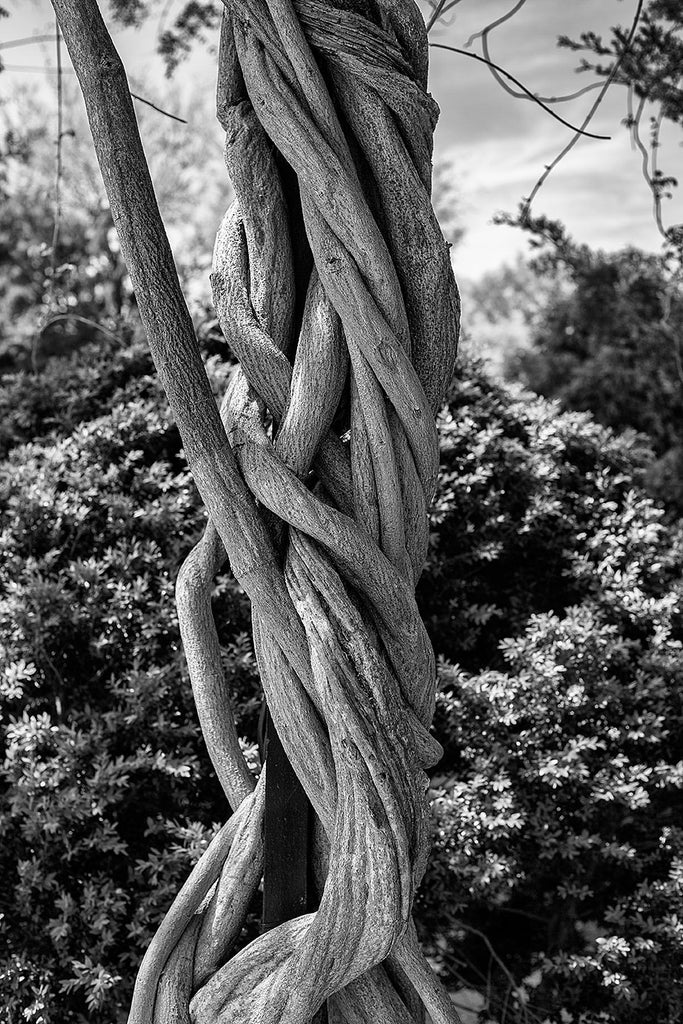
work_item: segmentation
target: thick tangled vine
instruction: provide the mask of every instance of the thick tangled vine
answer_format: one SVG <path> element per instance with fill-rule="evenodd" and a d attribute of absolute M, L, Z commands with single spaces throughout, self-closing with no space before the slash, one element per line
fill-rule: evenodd
<path fill-rule="evenodd" d="M 411 917 L 414 894 L 425 870 L 429 845 L 425 768 L 437 761 L 440 749 L 429 733 L 435 694 L 434 657 L 413 596 L 427 550 L 427 513 L 439 466 L 435 413 L 452 373 L 458 328 L 458 299 L 447 250 L 430 203 L 431 149 L 437 109 L 426 91 L 426 36 L 421 16 L 410 0 L 370 3 L 275 0 L 230 0 L 224 13 L 219 60 L 218 115 L 226 134 L 226 161 L 236 197 L 217 234 L 212 279 L 215 307 L 224 333 L 240 362 L 221 406 L 222 428 L 214 422 L 203 383 L 188 384 L 171 359 L 197 363 L 165 337 L 158 310 L 146 310 L 150 344 L 179 424 L 190 465 L 211 517 L 204 536 L 181 569 L 177 588 L 178 610 L 190 674 L 208 750 L 234 813 L 196 866 L 147 951 L 137 982 L 129 1024 L 191 1020 L 197 1024 L 305 1024 L 326 1004 L 333 1022 L 405 1024 L 422 1020 L 425 1007 L 436 1024 L 458 1021 L 454 1008 L 419 950 Z M 226 558 L 252 600 L 254 643 L 270 715 L 317 817 L 314 860 L 320 907 L 263 934 L 231 957 L 263 867 L 264 771 L 256 784 L 239 749 L 210 606 L 211 581 Z M 136 262 L 135 239 L 115 203 L 116 176 L 99 153 L 128 261 Z M 81 76 L 97 143 L 96 104 Z M 139 296 L 146 271 L 130 267 Z M 69 47 L 79 71 L 77 44 Z"/>

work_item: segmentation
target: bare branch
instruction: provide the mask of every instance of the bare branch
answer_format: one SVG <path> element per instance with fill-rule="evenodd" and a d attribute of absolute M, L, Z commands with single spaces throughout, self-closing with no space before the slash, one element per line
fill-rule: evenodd
<path fill-rule="evenodd" d="M 63 125 L 63 76 L 61 46 L 61 36 L 58 22 L 55 14 L 55 19 L 57 31 L 53 38 L 56 43 L 57 103 L 56 168 L 55 167 L 54 214 L 50 261 L 50 274 L 45 297 L 45 308 L 39 319 L 40 326 L 37 335 L 33 338 L 32 355 L 34 366 L 36 362 L 36 345 L 44 330 L 51 313 L 54 302 L 55 284 L 57 268 L 57 248 L 59 241 L 62 214 L 61 199 L 61 189 L 63 169 L 62 155 Z"/>
<path fill-rule="evenodd" d="M 663 114 L 661 107 L 659 112 L 653 121 L 651 136 L 651 156 L 652 178 L 652 186 L 654 209 L 654 214 L 658 229 L 663 236 L 666 237 L 666 232 L 663 225 L 662 214 L 662 183 L 660 180 L 660 174 L 658 166 L 658 156 L 657 152 L 660 144 L 659 139 Z"/>
<path fill-rule="evenodd" d="M 575 146 L 603 100 L 633 42 L 640 20 L 645 0 L 638 0 L 637 7 L 629 34 L 622 51 L 612 68 L 595 101 L 583 122 L 581 127 L 568 143 L 546 168 L 536 183 L 529 196 L 523 200 L 522 213 L 522 218 L 528 215 L 531 206 L 536 196 L 549 176 L 562 160 Z"/>
<path fill-rule="evenodd" d="M 52 242 L 52 279 L 53 285 L 56 266 L 56 252 L 61 224 L 61 186 L 63 169 L 62 156 L 63 121 L 63 76 L 62 69 L 61 36 L 57 22 L 56 43 L 57 93 L 57 136 L 56 143 L 57 149 L 55 191 L 55 218 Z"/>
<path fill-rule="evenodd" d="M 50 317 L 39 332 L 39 336 L 44 335 L 50 327 L 56 323 L 67 321 L 76 322 L 95 329 L 110 340 L 119 343 L 120 339 L 114 334 L 95 321 L 77 314 L 65 313 Z"/>
<path fill-rule="evenodd" d="M 62 75 L 66 73 L 75 74 L 72 68 L 61 68 L 61 70 L 41 67 L 33 65 L 23 65 L 3 64 L 6 70 L 26 72 L 35 72 Z M 132 98 L 150 107 L 156 111 L 182 124 L 188 124 L 188 121 L 158 106 L 158 105 L 131 91 L 130 94 Z M 55 36 L 36 37 L 55 40 Z"/>
<path fill-rule="evenodd" d="M 184 119 L 161 108 L 152 102 L 131 91 L 130 95 L 135 99 L 150 107 L 163 115 L 183 124 L 189 123 Z"/>
<path fill-rule="evenodd" d="M 0 50 L 13 48 L 40 42 L 53 42 L 57 37 L 53 34 L 43 34 L 24 37 L 0 43 Z"/>
<path fill-rule="evenodd" d="M 491 959 L 498 967 L 504 975 L 508 983 L 509 989 L 503 1005 L 503 1019 L 505 1014 L 510 993 L 518 991 L 520 987 L 508 967 L 493 946 L 487 935 L 482 931 L 458 919 L 457 923 L 458 927 L 480 939 L 485 946 Z M 522 1010 L 525 1020 L 531 1018 L 540 1024 L 540 1018 L 534 1013 L 528 1010 L 526 1006 L 522 1006 Z"/>
<path fill-rule="evenodd" d="M 459 4 L 461 0 L 437 0 L 431 0 L 434 10 L 426 25 L 427 34 L 437 21 L 443 19 L 443 15 Z"/>
<path fill-rule="evenodd" d="M 656 225 L 661 235 L 666 238 L 666 232 L 662 223 L 661 208 L 661 196 L 657 188 L 655 180 L 656 170 L 656 143 L 654 138 L 649 152 L 643 141 L 640 132 L 640 125 L 646 100 L 645 96 L 641 99 L 631 125 L 631 134 L 634 145 L 641 155 L 641 171 L 644 179 L 653 196 L 653 213 Z M 657 138 L 660 130 L 657 126 Z"/>
<path fill-rule="evenodd" d="M 585 122 L 581 128 L 577 128 L 554 111 L 538 98 L 511 74 L 480 55 L 450 45 L 437 43 L 430 43 L 431 48 L 438 48 L 454 52 L 493 67 L 501 74 L 513 81 L 519 88 L 523 90 L 527 97 L 534 101 L 552 117 L 577 134 L 600 140 L 609 140 L 611 136 L 600 135 L 585 131 Z"/>
<path fill-rule="evenodd" d="M 527 0 L 520 0 L 506 14 L 490 23 L 483 29 L 470 36 L 465 45 L 468 49 L 476 39 L 481 38 L 483 54 L 487 61 L 492 75 L 497 82 L 507 93 L 515 98 L 540 100 L 544 104 L 556 104 L 570 101 L 601 87 L 602 82 L 595 82 L 562 96 L 543 96 L 537 93 L 530 95 L 527 90 L 519 92 L 511 88 L 500 74 L 498 69 L 491 57 L 488 40 L 490 33 L 496 28 L 510 19 L 525 4 Z"/>
<path fill-rule="evenodd" d="M 517 13 L 525 4 L 527 0 L 517 0 L 514 6 L 504 15 L 488 24 L 485 28 L 471 35 L 465 45 L 469 48 L 477 38 L 482 38 L 482 42 L 486 45 L 486 41 L 489 33 L 507 21 Z"/>
<path fill-rule="evenodd" d="M 428 33 L 442 14 L 447 1 L 448 0 L 439 0 L 435 4 L 432 14 L 426 25 L 426 30 Z"/>

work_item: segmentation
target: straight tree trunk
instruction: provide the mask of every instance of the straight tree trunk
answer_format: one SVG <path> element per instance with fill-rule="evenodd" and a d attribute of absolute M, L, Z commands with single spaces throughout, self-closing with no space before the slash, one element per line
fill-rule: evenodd
<path fill-rule="evenodd" d="M 460 309 L 448 253 L 430 203 L 432 135 L 438 110 L 426 90 L 427 54 L 424 24 L 412 0 L 225 0 L 218 68 L 218 116 L 226 134 L 226 162 L 236 197 L 217 233 L 212 276 L 213 298 L 224 335 L 240 362 L 218 410 L 206 377 L 141 148 L 124 71 L 94 0 L 52 0 L 82 88 L 112 211 L 155 362 L 183 439 L 186 456 L 210 517 L 204 536 L 181 569 L 177 589 L 178 611 L 192 685 L 208 750 L 234 813 L 197 864 L 146 952 L 136 984 L 129 1024 L 304 1024 L 328 1014 L 331 1024 L 419 1024 L 428 1011 L 435 1024 L 455 1024 L 458 1014 L 419 949 L 412 917 L 413 900 L 426 866 L 430 842 L 426 770 L 441 750 L 429 732 L 435 696 L 434 656 L 413 596 L 428 548 L 428 511 L 439 465 L 435 415 L 453 370 Z M 319 906 L 266 931 L 242 949 L 238 940 L 248 908 L 262 878 L 267 763 L 256 781 L 240 753 L 210 605 L 211 581 L 226 559 L 252 601 L 254 644 L 269 714 L 316 817 L 309 851 Z"/>

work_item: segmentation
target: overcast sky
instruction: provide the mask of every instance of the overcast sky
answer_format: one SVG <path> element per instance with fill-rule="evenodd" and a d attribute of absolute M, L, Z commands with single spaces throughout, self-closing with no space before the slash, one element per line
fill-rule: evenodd
<path fill-rule="evenodd" d="M 527 250 L 521 233 L 489 223 L 496 210 L 514 211 L 521 197 L 527 195 L 545 166 L 567 142 L 571 133 L 536 105 L 508 96 L 493 79 L 486 67 L 464 57 L 432 49 L 430 87 L 442 110 L 436 141 L 436 158 L 452 162 L 466 235 L 455 256 L 457 272 L 472 278 Z M 632 243 L 649 250 L 659 249 L 659 237 L 652 221 L 651 197 L 641 176 L 639 160 L 620 121 L 625 115 L 625 91 L 613 89 L 590 126 L 593 132 L 612 136 L 611 141 L 582 140 L 552 175 L 536 200 L 535 210 L 563 220 L 575 239 L 611 250 Z M 606 33 L 612 23 L 630 24 L 636 0 L 527 0 L 525 7 L 490 36 L 492 58 L 522 81 L 528 89 L 549 95 L 572 91 L 590 80 L 574 73 L 576 54 L 555 47 L 558 34 L 574 36 L 587 29 Z M 114 33 L 125 63 L 136 83 L 146 81 L 158 89 L 164 77 L 154 51 L 154 31 L 162 17 L 167 26 L 184 0 L 158 0 L 154 22 L 143 32 Z M 463 48 L 470 35 L 511 8 L 513 0 L 460 0 L 450 24 L 433 29 L 431 39 Z M 7 49 L 2 55 L 9 67 L 0 80 L 0 91 L 6 93 L 13 83 L 33 81 L 54 101 L 54 78 L 11 69 L 15 66 L 54 66 L 53 44 Z M 0 41 L 54 30 L 50 0 L 4 0 L 12 15 L 0 24 Z M 670 131 L 662 136 L 661 167 L 675 174 L 680 160 L 681 135 Z M 207 89 L 213 89 L 213 60 L 206 54 L 193 60 L 190 75 L 194 89 L 205 77 Z M 580 123 L 596 94 L 590 94 L 556 108 L 568 121 Z M 683 219 L 683 198 L 680 194 L 664 208 L 668 223 Z M 179 70 L 180 82 L 188 69 Z"/>

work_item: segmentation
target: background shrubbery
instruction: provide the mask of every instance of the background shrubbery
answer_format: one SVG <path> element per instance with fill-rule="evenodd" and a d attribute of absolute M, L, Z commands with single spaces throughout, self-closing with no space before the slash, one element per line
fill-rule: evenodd
<path fill-rule="evenodd" d="M 442 477 L 435 513 L 433 562 L 420 590 L 437 651 L 460 666 L 442 662 L 436 726 L 447 752 L 432 782 L 436 835 L 434 857 L 418 910 L 424 939 L 449 980 L 484 988 L 496 1020 L 533 1021 L 680 1021 L 683 991 L 683 783 L 681 570 L 683 553 L 679 528 L 664 525 L 662 512 L 637 486 L 649 457 L 633 436 L 618 438 L 584 414 L 560 413 L 557 405 L 495 385 L 470 366 L 453 389 L 442 425 Z"/>
<path fill-rule="evenodd" d="M 443 477 L 433 518 L 432 548 L 419 596 L 441 664 L 436 727 L 447 751 L 432 780 L 436 853 L 417 908 L 423 937 L 450 988 L 477 987 L 489 1003 L 482 1020 L 574 1022 L 679 1021 L 683 971 L 683 803 L 681 549 L 679 534 L 638 486 L 649 456 L 635 436 L 618 438 L 584 414 L 560 413 L 557 406 L 490 381 L 476 364 L 463 364 L 441 419 Z M 174 574 L 202 528 L 203 514 L 145 350 L 134 342 L 114 353 L 95 349 L 49 365 L 44 375 L 6 375 L 0 388 L 2 417 L 0 616 L 4 761 L 0 809 L 1 933 L 0 992 L 11 1024 L 66 1024 L 123 1021 L 136 962 L 173 894 L 227 809 L 202 745 L 180 650 L 173 604 Z M 228 682 L 236 696 L 239 730 L 249 744 L 255 739 L 258 691 L 245 597 L 228 575 L 218 578 L 214 598 Z M 224 376 L 224 363 L 208 361 L 217 384 Z"/>

